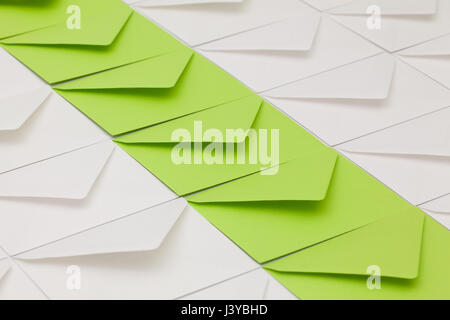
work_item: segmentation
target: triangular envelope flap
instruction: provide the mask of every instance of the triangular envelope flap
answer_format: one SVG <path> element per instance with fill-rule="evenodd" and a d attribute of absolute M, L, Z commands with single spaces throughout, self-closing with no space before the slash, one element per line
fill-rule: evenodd
<path fill-rule="evenodd" d="M 262 103 L 262 99 L 258 95 L 253 95 L 248 97 L 227 103 L 193 114 L 164 123 L 123 137 L 116 140 L 118 142 L 130 144 L 161 143 L 171 143 L 186 142 L 206 142 L 229 143 L 239 143 L 244 141 L 249 129 L 251 129 L 252 125 Z M 230 135 L 231 130 L 235 132 L 242 129 L 242 134 Z M 211 131 L 211 135 L 207 134 Z"/>
<path fill-rule="evenodd" d="M 383 54 L 357 62 L 301 80 L 285 86 L 266 92 L 265 96 L 273 98 L 312 99 L 375 99 L 379 100 L 386 99 L 389 95 L 390 90 L 395 68 L 396 59 L 387 54 Z"/>
<path fill-rule="evenodd" d="M 114 145 L 110 140 L 108 142 L 97 144 L 23 167 L 0 175 L 0 197 L 21 197 L 40 198 L 73 199 L 77 200 L 85 198 L 88 195 L 96 180 L 102 171 L 113 151 Z"/>
<path fill-rule="evenodd" d="M 68 237 L 15 256 L 19 259 L 28 260 L 82 256 L 101 254 L 149 251 L 158 249 L 188 204 L 182 197 L 177 199 L 143 211 L 88 230 Z"/>
<path fill-rule="evenodd" d="M 8 272 L 10 270 L 11 266 L 9 259 L 5 258 L 5 259 L 0 260 L 0 285 L 1 287 L 1 282 L 2 278 L 4 278 Z"/>
<path fill-rule="evenodd" d="M 17 130 L 24 124 L 52 92 L 48 85 L 40 88 L 24 92 L 18 95 L 8 97 L 0 98 L 0 132 L 3 131 Z"/>
<path fill-rule="evenodd" d="M 367 15 L 368 8 L 375 6 L 379 7 L 381 10 L 380 14 L 385 15 L 431 15 L 436 13 L 437 9 L 437 0 L 357 0 L 352 2 L 351 2 L 330 10 L 329 12 L 335 14 L 363 15 Z"/>
<path fill-rule="evenodd" d="M 450 216 L 450 195 L 446 195 L 448 196 L 445 196 L 430 202 L 422 205 L 421 208 L 428 211 L 435 213 L 442 213 L 449 214 Z"/>
<path fill-rule="evenodd" d="M 307 51 L 311 49 L 320 23 L 320 14 L 311 13 L 300 16 L 294 17 L 281 21 L 276 22 L 234 35 L 197 47 L 201 50 L 208 51 Z"/>
<path fill-rule="evenodd" d="M 140 7 L 166 7 L 170 6 L 191 5 L 214 4 L 217 3 L 240 3 L 245 1 L 243 0 L 143 0 L 133 3 L 133 5 Z"/>
<path fill-rule="evenodd" d="M 419 271 L 424 215 L 420 210 L 412 208 L 406 212 L 398 213 L 327 241 L 299 252 L 268 265 L 266 268 L 281 272 L 338 274 L 367 276 L 372 267 L 379 268 L 381 277 L 391 277 L 407 279 L 413 279 L 417 277 Z"/>
<path fill-rule="evenodd" d="M 121 89 L 134 88 L 138 89 L 151 88 L 171 88 L 175 86 L 189 62 L 194 53 L 189 49 L 184 49 L 179 51 L 141 61 L 100 73 L 61 85 L 55 88 L 59 90 L 84 90 L 107 89 Z"/>
<path fill-rule="evenodd" d="M 450 157 L 450 127 L 448 121 L 450 118 L 450 107 L 436 112 L 432 113 L 419 118 L 402 123 L 392 127 L 340 145 L 337 148 L 346 152 L 376 154 L 424 156 L 435 157 Z"/>
<path fill-rule="evenodd" d="M 69 28 L 66 22 L 33 31 L 3 40 L 2 42 L 8 44 L 58 45 L 80 45 L 107 46 L 111 44 L 125 25 L 132 13 L 131 8 L 123 7 L 119 9 L 107 10 L 100 14 L 90 15 L 83 15 L 82 10 L 80 19 L 81 23 L 79 28 Z"/>
<path fill-rule="evenodd" d="M 267 175 L 256 173 L 189 197 L 188 201 L 195 203 L 228 202 L 251 202 L 274 201 L 318 201 L 323 200 L 326 196 L 329 185 L 333 175 L 337 155 L 333 150 L 329 149 L 321 154 L 312 155 L 281 164 L 275 174 Z"/>
<path fill-rule="evenodd" d="M 450 35 L 447 35 L 436 39 L 414 47 L 405 50 L 400 52 L 400 55 L 405 56 L 450 56 Z"/>

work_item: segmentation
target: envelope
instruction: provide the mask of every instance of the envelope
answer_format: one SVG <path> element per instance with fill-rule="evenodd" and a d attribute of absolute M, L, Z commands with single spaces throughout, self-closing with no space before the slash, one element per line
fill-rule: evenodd
<path fill-rule="evenodd" d="M 266 269 L 279 281 L 299 297 L 303 299 L 376 300 L 387 300 L 450 299 L 450 279 L 448 271 L 450 256 L 448 248 L 450 232 L 417 209 L 416 211 L 402 212 L 378 221 L 356 230 L 267 265 Z"/>
<path fill-rule="evenodd" d="M 112 135 L 118 135 L 169 120 L 250 95 L 251 91 L 216 66 L 188 48 L 185 48 L 176 52 L 143 61 L 58 86 L 55 90 Z"/>
<path fill-rule="evenodd" d="M 117 8 L 124 8 L 120 1 L 102 0 L 92 1 L 88 0 L 5 0 L 0 3 L 0 39 L 17 35 L 43 28 L 60 23 L 65 23 L 75 11 L 71 11 L 71 6 L 78 6 L 83 16 L 86 14 L 98 14 L 108 8 L 112 9 Z"/>
<path fill-rule="evenodd" d="M 302 0 L 305 2 L 318 9 L 319 10 L 323 11 L 327 10 L 350 3 L 351 2 L 355 0 Z"/>
<path fill-rule="evenodd" d="M 136 214 L 92 229 L 14 257 L 20 265 L 52 299 L 172 299 L 223 281 L 257 268 L 258 265 L 191 208 L 187 207 L 184 199 L 180 198 Z M 68 281 L 73 281 L 75 274 L 67 275 L 66 271 L 69 266 L 76 270 L 79 277 L 79 290 L 68 290 L 66 286 Z"/>
<path fill-rule="evenodd" d="M 303 157 L 280 165 L 278 174 L 265 176 L 258 174 L 251 175 L 193 195 L 187 199 L 193 207 L 259 263 L 264 263 L 308 247 L 364 226 L 385 216 L 389 216 L 400 211 L 409 210 L 411 206 L 365 172 L 330 148 L 315 155 L 305 153 Z"/>
<path fill-rule="evenodd" d="M 4 255 L 0 248 L 0 300 L 45 300 L 46 297 L 40 290 L 16 264 Z"/>
<path fill-rule="evenodd" d="M 295 296 L 291 293 L 266 272 L 262 269 L 258 269 L 216 285 L 210 287 L 188 295 L 180 299 L 184 300 L 297 300 Z"/>
<path fill-rule="evenodd" d="M 108 139 L 105 133 L 69 104 L 29 71 L 5 52 L 0 49 L 0 68 L 2 72 L 0 76 L 0 154 L 5 155 L 0 158 L 0 173 L 14 169 Z"/>
<path fill-rule="evenodd" d="M 366 136 L 337 146 L 338 151 L 340 151 L 406 199 L 414 204 L 418 205 L 449 193 L 450 189 L 450 128 L 448 124 L 450 120 L 450 108 L 444 109 Z"/>
<path fill-rule="evenodd" d="M 0 175 L 0 244 L 9 254 L 14 255 L 124 216 L 140 211 L 175 198 L 177 196 L 124 152 L 110 141 L 106 141 L 68 153 L 15 170 Z"/>
<path fill-rule="evenodd" d="M 296 17 L 286 19 L 281 21 L 196 47 L 200 52 L 236 77 L 257 92 L 261 92 L 344 65 L 381 53 L 380 49 L 335 22 L 325 15 L 323 16 L 306 6 Z"/>
<path fill-rule="evenodd" d="M 258 96 L 254 95 L 184 117 L 118 138 L 115 142 L 179 195 L 187 195 L 264 169 L 268 170 L 278 164 L 308 153 L 314 154 L 318 151 L 328 148 Z M 242 133 L 234 136 L 227 135 L 227 129 Z M 179 130 L 186 131 L 189 136 L 177 137 Z M 196 123 L 200 125 L 200 133 L 196 133 Z M 266 174 L 277 174 L 272 171 Z"/>
<path fill-rule="evenodd" d="M 134 12 L 126 5 L 120 1 L 110 1 L 106 4 L 100 3 L 100 12 L 94 14 L 84 13 L 84 6 L 79 7 L 82 13 L 80 29 L 68 29 L 66 21 L 8 38 L 1 41 L 2 46 L 41 77 L 51 84 L 84 76 L 155 56 L 181 48 L 181 44 L 164 31 L 145 18 Z"/>
<path fill-rule="evenodd" d="M 262 94 L 277 107 L 317 135 L 330 145 L 336 145 L 391 126 L 427 113 L 441 109 L 450 105 L 450 92 L 426 76 L 415 70 L 400 60 L 388 54 L 383 54 L 332 70 L 266 92 Z"/>
<path fill-rule="evenodd" d="M 279 0 L 275 2 L 271 0 L 143 0 L 141 1 L 129 1 L 134 9 L 153 20 L 192 46 L 207 42 L 235 34 L 278 21 L 291 16 L 304 8 L 300 2 L 295 0 Z"/>
<path fill-rule="evenodd" d="M 356 0 L 343 5 L 328 11 L 334 19 L 376 44 L 391 52 L 406 48 L 438 37 L 450 32 L 450 0 L 445 0 Z M 369 27 L 372 23 L 375 27 Z M 379 20 L 379 28 L 377 26 Z"/>
<path fill-rule="evenodd" d="M 428 214 L 434 219 L 448 229 L 450 229 L 450 195 L 447 195 L 423 204 L 419 207 L 423 210 Z"/>
<path fill-rule="evenodd" d="M 434 79 L 443 85 L 448 89 L 450 89 L 450 35 L 447 35 L 425 43 L 399 52 L 399 56 L 406 62 Z"/>

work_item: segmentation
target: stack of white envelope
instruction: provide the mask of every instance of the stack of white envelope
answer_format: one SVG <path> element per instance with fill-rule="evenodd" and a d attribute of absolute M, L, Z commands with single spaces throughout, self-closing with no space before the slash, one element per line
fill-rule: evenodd
<path fill-rule="evenodd" d="M 297 300 L 297 298 L 284 287 L 264 270 L 262 269 L 258 269 L 221 283 L 180 298 L 183 300 Z"/>
<path fill-rule="evenodd" d="M 302 125 L 310 130 L 329 145 L 333 146 L 391 126 L 446 107 L 450 105 L 450 91 L 392 55 L 384 53 L 379 55 L 369 58 L 310 77 L 263 93 L 265 97 L 280 109 Z"/>
<path fill-rule="evenodd" d="M 41 300 L 46 299 L 46 296 L 20 268 L 13 260 L 8 257 L 4 251 L 0 248 L 0 300 Z"/>
<path fill-rule="evenodd" d="M 134 4 L 135 8 L 177 35 L 191 45 L 196 45 L 196 49 L 257 92 L 273 88 L 280 85 L 365 58 L 380 53 L 380 49 L 298 0 L 284 0 L 280 1 L 266 0 L 218 1 L 183 0 L 166 1 L 144 0 Z"/>
<path fill-rule="evenodd" d="M 61 154 L 105 140 L 110 139 L 105 133 L 76 109 L 59 96 L 47 85 L 18 61 L 0 48 L 0 167 L 0 173 L 8 171 Z"/>
<path fill-rule="evenodd" d="M 258 268 L 257 264 L 187 204 L 183 197 L 174 200 L 115 221 L 101 225 L 15 256 L 15 260 L 21 267 L 51 299 L 174 299 L 216 284 Z"/>
<path fill-rule="evenodd" d="M 337 146 L 338 150 L 342 152 L 355 162 L 372 174 L 412 203 L 418 205 L 450 193 L 450 107 L 394 126 L 349 142 Z"/>

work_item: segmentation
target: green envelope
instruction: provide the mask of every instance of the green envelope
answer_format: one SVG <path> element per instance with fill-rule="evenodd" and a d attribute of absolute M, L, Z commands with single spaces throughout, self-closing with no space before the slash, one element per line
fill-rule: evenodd
<path fill-rule="evenodd" d="M 265 269 L 301 299 L 399 299 L 404 300 L 427 299 L 450 299 L 450 275 L 449 271 L 450 261 L 450 232 L 418 209 L 415 208 L 377 221 L 366 226 L 267 265 Z M 380 275 L 378 284 L 373 275 Z"/>
<path fill-rule="evenodd" d="M 65 21 L 57 24 L 42 28 L 5 39 L 0 42 L 5 49 L 49 83 L 55 83 L 88 75 L 176 50 L 184 46 L 147 19 L 135 12 L 123 3 L 118 5 L 116 1 L 111 1 L 111 5 L 100 3 L 101 12 L 84 12 L 82 7 L 81 29 L 68 29 Z"/>
<path fill-rule="evenodd" d="M 263 263 L 297 251 L 361 227 L 379 219 L 412 208 L 409 204 L 361 169 L 331 149 L 326 149 L 316 153 L 305 153 L 305 156 L 280 165 L 278 175 L 266 176 L 256 174 L 210 189 L 187 198 L 191 205 L 227 236 L 257 261 Z"/>
<path fill-rule="evenodd" d="M 251 95 L 251 91 L 212 63 L 188 48 L 183 48 L 174 52 L 145 60 L 64 84 L 55 88 L 60 94 L 113 136 L 136 130 L 215 106 L 230 101 Z"/>
<path fill-rule="evenodd" d="M 268 170 L 275 165 L 298 157 L 304 154 L 313 154 L 320 150 L 329 149 L 269 104 L 265 102 L 258 96 L 254 95 L 168 122 L 120 138 L 115 141 L 126 151 L 179 195 L 184 195 L 199 191 L 264 169 Z M 187 155 L 189 161 L 177 162 L 173 157 L 177 146 L 189 148 L 180 155 Z M 174 142 L 172 134 L 181 128 L 192 134 L 184 138 L 182 143 Z M 201 121 L 204 135 L 200 138 L 193 134 L 194 123 Z M 226 130 L 241 129 L 241 137 L 234 138 L 226 135 Z M 221 135 L 208 138 L 206 134 L 210 128 Z M 211 161 L 210 155 L 218 155 L 215 162 Z M 270 157 L 266 158 L 258 155 L 259 151 Z M 275 130 L 280 137 L 277 142 Z M 267 133 L 265 137 L 260 132 Z M 272 147 L 272 137 L 274 142 Z"/>
<path fill-rule="evenodd" d="M 0 3 L 0 39 L 39 29 L 60 23 L 65 23 L 70 16 L 70 10 L 68 14 L 69 6 L 77 5 L 81 10 L 81 15 L 90 14 L 98 14 L 106 9 L 111 9 L 124 7 L 124 4 L 119 0 L 28 0 L 2 0 Z"/>

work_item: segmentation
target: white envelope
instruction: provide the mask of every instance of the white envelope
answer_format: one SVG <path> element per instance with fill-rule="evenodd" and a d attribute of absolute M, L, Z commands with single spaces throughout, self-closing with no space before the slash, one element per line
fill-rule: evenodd
<path fill-rule="evenodd" d="M 425 203 L 419 207 L 431 216 L 438 222 L 450 230 L 450 194 L 449 194 L 435 200 Z"/>
<path fill-rule="evenodd" d="M 188 295 L 181 298 L 183 300 L 297 300 L 297 298 L 265 271 L 262 269 L 258 269 L 210 287 Z"/>
<path fill-rule="evenodd" d="M 412 203 L 418 205 L 446 194 L 450 193 L 450 107 L 392 127 L 349 142 L 338 146 L 337 150 L 341 151 L 351 159 Z"/>
<path fill-rule="evenodd" d="M 140 1 L 131 1 L 135 10 L 152 19 L 190 45 L 197 45 L 261 26 L 289 17 L 302 10 L 303 7 L 299 0 L 185 0 L 144 0 Z"/>
<path fill-rule="evenodd" d="M 36 282 L 51 299 L 172 299 L 223 281 L 251 270 L 256 269 L 258 265 L 186 203 L 182 197 L 175 200 L 73 236 L 33 250 L 15 257 L 19 264 Z M 73 276 L 78 276 L 79 290 L 70 290 L 70 282 L 74 281 Z M 67 274 L 71 269 L 76 270 L 78 274 Z"/>
<path fill-rule="evenodd" d="M 450 0 L 355 0 L 351 2 L 328 11 L 336 20 L 375 43 L 389 51 L 393 52 L 440 36 L 450 32 Z M 379 9 L 380 15 L 373 9 L 374 5 Z M 379 28 L 376 21 L 380 21 Z"/>
<path fill-rule="evenodd" d="M 10 259 L 6 257 L 1 258 L 3 254 L 2 250 L 0 249 L 0 300 L 44 300 L 46 297 L 27 275 Z"/>
<path fill-rule="evenodd" d="M 2 49 L 0 49 L 0 155 L 0 173 L 67 152 L 107 139 L 109 138 L 103 131 L 76 109 L 55 93 L 48 86 Z"/>
<path fill-rule="evenodd" d="M 379 48 L 338 24 L 326 16 L 320 14 L 303 3 L 303 9 L 294 17 L 238 34 L 197 47 L 200 52 L 257 92 L 266 90 L 356 61 L 383 52 Z"/>
<path fill-rule="evenodd" d="M 111 141 L 107 141 L 5 173 L 0 175 L 0 245 L 12 255 L 37 247 L 87 229 L 139 211 L 178 197 L 137 162 Z"/>
<path fill-rule="evenodd" d="M 450 89 L 450 35 L 447 35 L 425 43 L 399 52 L 399 54 L 403 60 L 442 84 L 447 88 Z"/>
<path fill-rule="evenodd" d="M 305 2 L 318 9 L 319 10 L 323 11 L 331 9 L 354 1 L 355 0 L 302 0 Z"/>
<path fill-rule="evenodd" d="M 330 145 L 336 145 L 367 134 L 442 108 L 450 106 L 450 92 L 424 75 L 403 62 L 388 54 L 383 54 L 363 60 L 263 93 L 273 104 L 314 133 Z"/>

